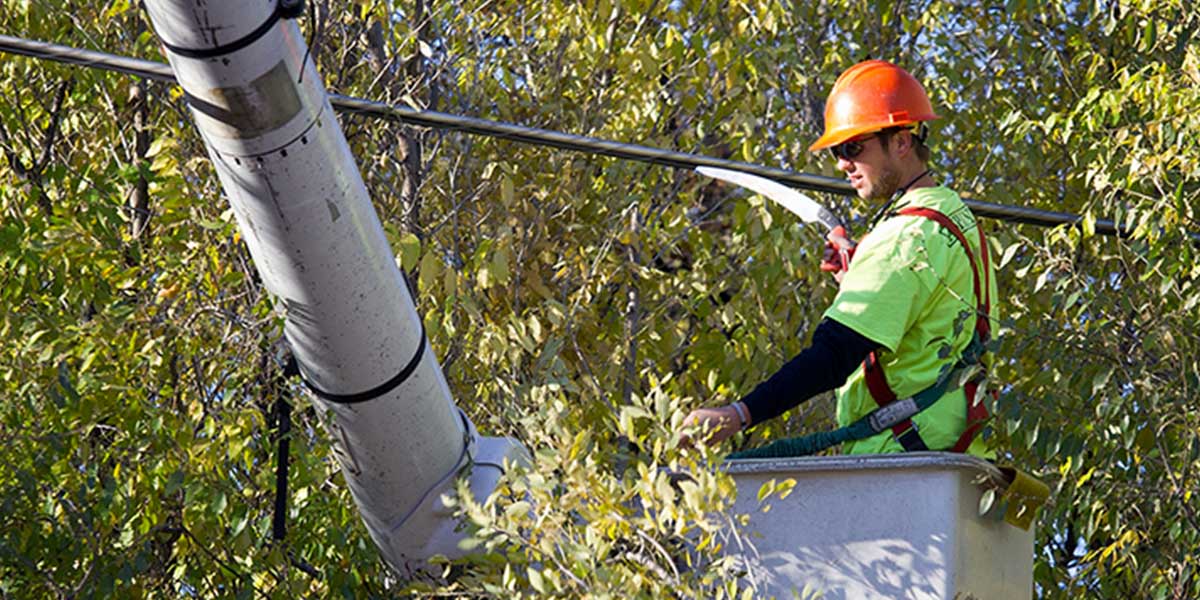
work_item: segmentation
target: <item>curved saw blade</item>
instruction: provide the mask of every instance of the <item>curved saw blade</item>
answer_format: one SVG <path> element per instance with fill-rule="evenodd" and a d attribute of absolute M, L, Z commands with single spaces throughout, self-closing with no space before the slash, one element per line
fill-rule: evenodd
<path fill-rule="evenodd" d="M 732 183 L 755 192 L 777 203 L 806 222 L 818 222 L 830 230 L 842 225 L 839 219 L 829 210 L 799 191 L 769 179 L 739 171 L 703 166 L 696 168 L 697 173 Z"/>

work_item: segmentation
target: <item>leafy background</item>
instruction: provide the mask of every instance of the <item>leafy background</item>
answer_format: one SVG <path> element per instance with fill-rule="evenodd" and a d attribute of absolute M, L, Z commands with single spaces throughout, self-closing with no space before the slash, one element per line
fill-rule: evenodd
<path fill-rule="evenodd" d="M 418 304 L 457 401 L 486 434 L 516 436 L 536 452 L 525 477 L 509 480 L 488 504 L 460 507 L 491 556 L 450 567 L 450 579 L 395 582 L 368 539 L 306 397 L 276 380 L 279 328 L 176 87 L 4 54 L 0 61 L 0 496 L 0 593 L 5 597 L 145 596 L 660 595 L 749 595 L 720 564 L 700 559 L 735 531 L 722 514 L 731 483 L 717 475 L 676 491 L 654 467 L 716 457 L 680 454 L 669 433 L 688 408 L 734 400 L 801 349 L 835 288 L 815 267 L 822 240 L 776 208 L 676 170 L 352 117 L 341 120 L 400 261 L 418 288 Z M 1197 473 L 1200 468 L 1197 253 L 1186 232 L 1199 230 L 1196 193 L 1200 185 L 1200 12 L 1181 1 L 1040 3 L 954 2 L 465 1 L 437 5 L 415 2 L 313 2 L 302 22 L 330 91 L 472 116 L 835 176 L 830 162 L 805 150 L 820 130 L 823 98 L 839 71 L 868 56 L 892 59 L 923 80 L 942 115 L 931 135 L 937 178 L 971 198 L 1086 215 L 1082 228 L 1050 230 L 988 222 L 1004 295 L 997 379 L 1005 386 L 991 434 L 1006 457 L 1052 484 L 1054 501 L 1039 520 L 1034 589 L 1036 597 L 1187 598 L 1199 597 Z M 138 4 L 4 0 L 0 28 L 6 34 L 162 60 Z M 270 543 L 273 478 L 272 404 L 281 393 L 295 402 L 288 539 Z M 733 443 L 737 448 L 830 425 L 833 403 L 820 397 Z M 1096 218 L 1113 218 L 1135 232 L 1127 240 L 1094 236 Z M 873 206 L 827 197 L 860 227 Z"/>

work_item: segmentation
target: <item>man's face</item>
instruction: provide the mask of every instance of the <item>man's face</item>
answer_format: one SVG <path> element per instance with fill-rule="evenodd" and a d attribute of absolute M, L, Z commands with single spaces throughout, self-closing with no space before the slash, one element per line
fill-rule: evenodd
<path fill-rule="evenodd" d="M 888 199 L 894 194 L 901 184 L 900 179 L 900 172 L 890 148 L 883 145 L 885 138 L 876 135 L 860 140 L 861 150 L 856 156 L 849 157 L 844 154 L 838 155 L 837 168 L 846 173 L 851 184 L 860 198 L 871 200 Z M 889 142 L 894 141 L 894 135 L 885 139 Z"/>

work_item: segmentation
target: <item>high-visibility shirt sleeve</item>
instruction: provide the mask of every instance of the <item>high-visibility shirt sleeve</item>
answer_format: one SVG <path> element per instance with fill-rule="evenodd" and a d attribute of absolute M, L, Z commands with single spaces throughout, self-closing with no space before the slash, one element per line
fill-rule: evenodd
<path fill-rule="evenodd" d="M 903 336 L 919 317 L 931 293 L 928 253 L 914 230 L 909 228 L 910 219 L 890 219 L 873 231 L 859 246 L 848 270 L 844 276 L 837 295 L 823 316 L 836 321 L 877 342 L 888 350 L 895 352 Z"/>

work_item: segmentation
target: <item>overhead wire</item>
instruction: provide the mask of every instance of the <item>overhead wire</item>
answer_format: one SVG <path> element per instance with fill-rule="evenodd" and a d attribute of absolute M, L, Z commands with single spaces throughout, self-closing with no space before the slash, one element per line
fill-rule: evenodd
<path fill-rule="evenodd" d="M 509 123 L 428 110 L 331 93 L 329 98 L 335 110 L 348 114 L 356 114 L 424 127 L 462 132 L 524 143 L 685 169 L 707 166 L 741 171 L 772 179 L 803 189 L 845 196 L 855 195 L 853 188 L 843 179 L 798 172 L 780 168 L 620 142 Z M 106 70 L 166 82 L 176 82 L 170 66 L 163 63 L 0 34 L 0 51 L 81 66 Z M 968 198 L 963 200 L 977 216 L 1010 222 L 1047 227 L 1082 224 L 1085 218 L 1076 214 L 995 203 Z M 1108 219 L 1095 219 L 1094 232 L 1105 235 L 1128 236 L 1132 231 Z M 1188 238 L 1200 244 L 1200 233 L 1188 232 Z"/>

